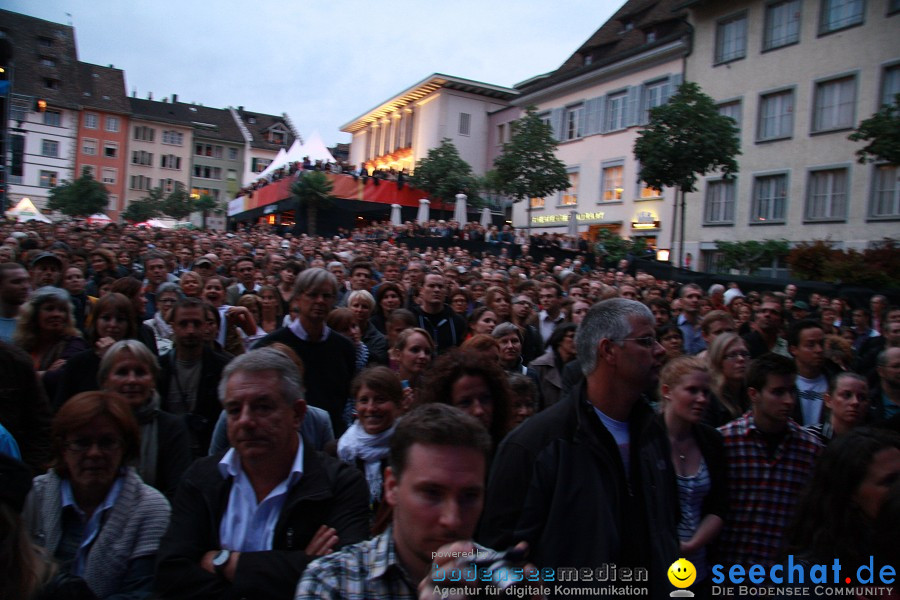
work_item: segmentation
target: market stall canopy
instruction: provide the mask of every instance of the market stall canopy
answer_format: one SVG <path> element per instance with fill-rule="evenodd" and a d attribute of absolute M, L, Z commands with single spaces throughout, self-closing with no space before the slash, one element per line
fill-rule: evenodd
<path fill-rule="evenodd" d="M 103 224 L 112 223 L 112 219 L 103 213 L 97 213 L 88 217 L 86 220 L 88 224 Z"/>
<path fill-rule="evenodd" d="M 26 197 L 21 200 L 14 208 L 6 212 L 6 215 L 11 218 L 15 218 L 19 223 L 35 220 L 47 223 L 53 222 L 38 210 L 30 199 Z"/>

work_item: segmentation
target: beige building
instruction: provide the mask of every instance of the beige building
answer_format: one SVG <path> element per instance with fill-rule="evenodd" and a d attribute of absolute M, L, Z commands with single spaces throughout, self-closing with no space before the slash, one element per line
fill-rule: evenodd
<path fill-rule="evenodd" d="M 900 3 L 896 0 L 735 0 L 728 2 L 696 0 L 679 2 L 688 12 L 694 31 L 693 50 L 686 59 L 685 78 L 698 84 L 719 103 L 721 112 L 735 118 L 741 130 L 740 172 L 734 181 L 724 181 L 713 175 L 700 180 L 697 192 L 687 196 L 685 252 L 701 259 L 693 263 L 702 270 L 717 271 L 716 240 L 785 239 L 793 243 L 829 239 L 839 248 L 863 248 L 886 237 L 897 237 L 900 220 L 900 188 L 897 168 L 858 163 L 854 153 L 863 145 L 846 139 L 852 130 L 900 91 Z M 775 264 L 768 274 L 784 274 L 783 265 Z"/>
<path fill-rule="evenodd" d="M 376 169 L 388 169 L 413 171 L 417 161 L 425 157 L 429 150 L 438 146 L 443 138 L 450 138 L 463 158 L 477 174 L 483 174 L 487 161 L 489 126 L 488 114 L 504 107 L 517 93 L 513 89 L 440 74 L 433 74 L 341 127 L 341 131 L 353 134 L 349 161 L 354 167 L 364 163 L 369 171 Z"/>
<path fill-rule="evenodd" d="M 531 226 L 534 231 L 572 231 L 569 221 L 574 210 L 579 232 L 594 237 L 601 228 L 627 238 L 644 237 L 650 247 L 669 248 L 673 191 L 651 189 L 639 180 L 640 167 L 632 152 L 639 129 L 647 123 L 649 110 L 666 102 L 681 83 L 682 61 L 689 49 L 689 33 L 681 14 L 673 11 L 674 0 L 649 3 L 642 0 L 632 0 L 624 5 L 556 71 L 516 86 L 521 94 L 512 103 L 519 108 L 534 105 L 551 126 L 559 145 L 556 155 L 567 167 L 572 187 L 551 197 L 531 199 Z M 495 157 L 511 134 L 508 120 L 519 115 L 506 111 L 492 115 L 493 132 L 491 150 Z M 528 205 L 524 202 L 513 205 L 513 227 L 528 227 Z"/>

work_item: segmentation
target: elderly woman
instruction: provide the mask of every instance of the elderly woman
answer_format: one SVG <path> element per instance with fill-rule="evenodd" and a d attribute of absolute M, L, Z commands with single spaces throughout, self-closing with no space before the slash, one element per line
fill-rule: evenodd
<path fill-rule="evenodd" d="M 200 297 L 204 284 L 203 277 L 198 273 L 194 271 L 188 271 L 181 274 L 179 284 L 182 294 L 186 297 Z"/>
<path fill-rule="evenodd" d="M 141 342 L 134 340 L 121 340 L 110 347 L 101 360 L 97 377 L 103 390 L 117 393 L 125 398 L 137 421 L 140 429 L 140 458 L 135 466 L 144 482 L 163 492 L 167 497 L 172 498 L 182 475 L 191 464 L 191 440 L 184 421 L 179 417 L 160 410 L 160 397 L 156 390 L 156 380 L 159 374 L 159 367 L 155 357 Z"/>
<path fill-rule="evenodd" d="M 47 286 L 38 289 L 21 308 L 17 320 L 16 328 L 13 334 L 13 342 L 31 355 L 34 367 L 43 382 L 48 398 L 54 398 L 62 375 L 62 368 L 71 357 L 88 348 L 87 344 L 76 329 L 72 307 L 68 293 L 63 289 Z"/>
<path fill-rule="evenodd" d="M 360 328 L 362 342 L 369 348 L 369 362 L 382 365 L 388 365 L 388 347 L 386 339 L 370 321 L 375 305 L 375 300 L 369 292 L 364 290 L 356 290 L 349 293 L 347 297 L 347 305 L 354 313 Z"/>
<path fill-rule="evenodd" d="M 528 364 L 528 368 L 537 374 L 541 396 L 541 409 L 546 408 L 558 402 L 562 395 L 563 381 L 563 370 L 565 365 L 576 358 L 574 339 L 577 326 L 571 323 L 565 323 L 558 326 L 553 332 L 548 342 L 548 347 L 545 353 Z"/>
<path fill-rule="evenodd" d="M 126 465 L 138 458 L 140 451 L 138 425 L 125 400 L 115 394 L 95 391 L 77 395 L 64 405 L 53 420 L 52 428 L 54 468 L 45 475 L 35 478 L 33 488 L 26 501 L 22 519 L 35 542 L 57 561 L 61 573 L 69 575 L 57 591 L 58 598 L 67 587 L 77 588 L 86 584 L 95 597 L 150 598 L 154 574 L 154 562 L 160 539 L 168 524 L 170 507 L 163 495 L 143 482 L 135 470 Z"/>
<path fill-rule="evenodd" d="M 179 288 L 176 283 L 166 282 L 159 285 L 156 292 L 156 304 L 158 309 L 153 318 L 143 321 L 144 325 L 150 328 L 154 334 L 158 351 L 162 354 L 170 350 L 174 344 L 174 331 L 168 321 L 169 313 L 179 298 Z"/>
<path fill-rule="evenodd" d="M 137 332 L 133 305 L 126 297 L 118 293 L 110 293 L 99 300 L 95 307 L 93 320 L 86 333 L 88 342 L 92 347 L 73 356 L 63 368 L 61 377 L 53 403 L 57 408 L 78 393 L 99 389 L 96 375 L 102 358 L 108 349 L 119 340 L 135 338 Z"/>
<path fill-rule="evenodd" d="M 453 405 L 481 421 L 490 434 L 496 447 L 510 429 L 510 393 L 506 376 L 497 362 L 485 360 L 483 354 L 458 350 L 454 350 L 439 358 L 428 372 L 419 395 L 422 403 L 438 402 Z"/>

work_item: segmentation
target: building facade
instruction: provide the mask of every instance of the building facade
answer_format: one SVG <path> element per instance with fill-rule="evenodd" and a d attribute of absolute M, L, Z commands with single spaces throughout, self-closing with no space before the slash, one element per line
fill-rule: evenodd
<path fill-rule="evenodd" d="M 838 248 L 863 249 L 887 236 L 896 238 L 900 221 L 900 191 L 897 168 L 858 163 L 854 153 L 863 145 L 846 139 L 849 133 L 900 90 L 900 3 L 895 0 L 737 0 L 726 3 L 707 1 L 683 2 L 694 30 L 694 49 L 686 61 L 685 78 L 696 82 L 718 102 L 722 113 L 734 118 L 740 129 L 741 148 L 740 171 L 731 182 L 712 174 L 699 182 L 698 191 L 688 195 L 684 252 L 700 258 L 699 269 L 718 271 L 716 240 L 786 239 L 793 244 L 828 239 Z M 767 274 L 784 275 L 784 265 L 774 264 Z"/>
<path fill-rule="evenodd" d="M 565 163 L 572 187 L 546 198 L 532 198 L 530 214 L 527 201 L 513 205 L 512 221 L 515 228 L 529 227 L 537 231 L 575 232 L 595 237 L 601 228 L 628 238 L 643 237 L 650 248 L 668 248 L 672 229 L 671 211 L 674 195 L 672 190 L 656 190 L 640 182 L 640 166 L 632 152 L 640 128 L 648 122 L 650 109 L 667 102 L 682 80 L 683 58 L 690 49 L 689 31 L 680 14 L 673 10 L 674 0 L 651 2 L 639 0 L 626 3 L 557 70 L 518 85 L 520 95 L 512 101 L 518 107 L 534 106 L 551 127 L 558 144 L 557 157 Z M 492 156 L 499 155 L 512 133 L 509 121 L 519 115 L 502 110 L 493 116 Z M 574 215 L 577 228 L 569 222 Z"/>
<path fill-rule="evenodd" d="M 341 131 L 353 134 L 349 160 L 354 166 L 365 165 L 368 170 L 380 169 L 412 172 L 417 161 L 425 157 L 429 150 L 440 145 L 442 139 L 448 138 L 454 143 L 460 155 L 472 168 L 476 174 L 484 174 L 488 154 L 489 114 L 506 106 L 518 93 L 513 89 L 440 74 L 433 74 L 341 127 Z"/>

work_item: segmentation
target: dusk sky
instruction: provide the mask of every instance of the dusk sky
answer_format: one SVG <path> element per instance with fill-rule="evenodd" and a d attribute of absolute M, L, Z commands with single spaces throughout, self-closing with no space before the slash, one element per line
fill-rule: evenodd
<path fill-rule="evenodd" d="M 435 72 L 507 86 L 559 67 L 624 1 L 561 0 L 555 3 L 532 0 L 497 2 L 471 0 L 407 2 L 396 7 L 352 0 L 302 3 L 288 1 L 112 0 L 0 0 L 0 8 L 74 26 L 80 61 L 124 68 L 127 91 L 145 99 L 150 91 L 156 101 L 177 93 L 179 100 L 219 108 L 242 105 L 248 110 L 272 114 L 288 113 L 304 139 L 317 130 L 327 145 L 350 141 L 349 134 L 339 132 L 339 127 Z"/>

